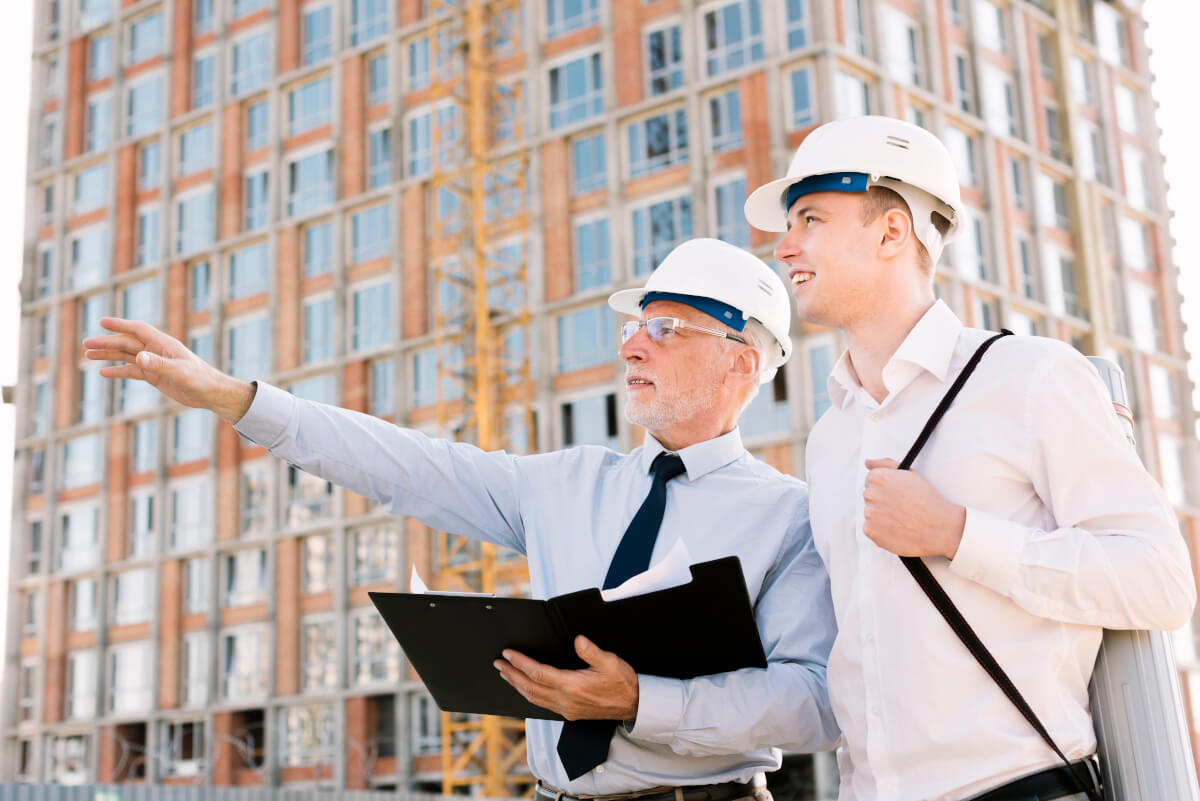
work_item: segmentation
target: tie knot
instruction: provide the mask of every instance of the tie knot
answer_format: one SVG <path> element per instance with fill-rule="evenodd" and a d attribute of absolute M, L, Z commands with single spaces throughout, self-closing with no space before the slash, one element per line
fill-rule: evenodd
<path fill-rule="evenodd" d="M 680 456 L 664 451 L 657 456 L 652 463 L 651 470 L 655 481 L 663 484 L 685 472 L 685 466 Z"/>

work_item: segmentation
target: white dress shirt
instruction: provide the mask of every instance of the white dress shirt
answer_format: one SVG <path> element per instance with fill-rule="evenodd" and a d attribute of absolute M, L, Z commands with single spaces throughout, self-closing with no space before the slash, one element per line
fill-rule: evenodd
<path fill-rule="evenodd" d="M 812 542 L 805 483 L 779 473 L 750 455 L 736 430 L 679 451 L 687 472 L 668 483 L 666 508 L 651 562 L 657 562 L 682 538 L 694 563 L 736 554 L 740 559 L 769 666 L 683 681 L 639 674 L 639 705 L 634 727 L 617 726 L 607 762 L 574 781 L 568 780 L 555 749 L 562 723 L 530 719 L 526 723 L 528 760 L 533 776 L 573 794 L 597 795 L 629 792 L 659 785 L 690 785 L 750 779 L 755 773 L 779 768 L 782 748 L 805 751 L 831 749 L 838 738 L 825 687 L 825 665 L 834 634 L 828 577 Z M 529 456 L 484 452 L 471 445 L 432 438 L 375 417 L 301 399 L 259 381 L 253 403 L 235 430 L 289 463 L 442 530 L 512 548 L 528 556 L 532 596 L 542 599 L 601 585 L 621 537 L 651 487 L 650 465 L 663 448 L 653 437 L 627 455 L 594 445 Z"/>
<path fill-rule="evenodd" d="M 992 346 L 912 466 L 949 501 L 967 508 L 963 539 L 954 559 L 926 558 L 926 563 L 1070 759 L 1081 758 L 1096 750 L 1087 691 L 1103 628 L 1175 629 L 1188 621 L 1196 598 L 1187 548 L 1166 498 L 1124 437 L 1098 374 L 1085 358 L 1064 342 L 1014 335 Z M 828 383 L 832 405 L 810 433 L 806 455 L 814 539 L 830 574 L 838 632 L 827 670 L 831 700 L 844 737 L 838 753 L 842 801 L 947 801 L 961 799 L 1060 762 L 961 644 L 896 556 L 878 547 L 862 534 L 866 458 L 902 459 L 955 377 L 990 332 L 965 328 L 940 300 L 919 321 L 883 369 L 887 397 L 877 404 L 862 387 L 847 353 L 836 363 Z"/>

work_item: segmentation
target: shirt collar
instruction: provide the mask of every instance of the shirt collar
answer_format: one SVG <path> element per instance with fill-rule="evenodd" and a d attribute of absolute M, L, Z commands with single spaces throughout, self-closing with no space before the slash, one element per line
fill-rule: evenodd
<path fill-rule="evenodd" d="M 729 432 L 709 440 L 686 447 L 677 452 L 683 461 L 688 480 L 692 482 L 738 459 L 745 451 L 739 429 L 736 427 Z M 648 474 L 655 457 L 667 449 L 647 431 L 641 451 L 641 467 Z"/>
<path fill-rule="evenodd" d="M 905 371 L 902 365 L 910 365 L 927 371 L 943 383 L 946 379 L 963 324 L 942 300 L 937 300 L 915 325 L 889 360 L 883 371 L 884 382 L 890 393 L 898 388 L 898 376 Z M 830 374 L 827 385 L 831 401 L 841 409 L 846 409 L 855 392 L 861 390 L 861 383 L 846 350 L 839 358 Z"/>

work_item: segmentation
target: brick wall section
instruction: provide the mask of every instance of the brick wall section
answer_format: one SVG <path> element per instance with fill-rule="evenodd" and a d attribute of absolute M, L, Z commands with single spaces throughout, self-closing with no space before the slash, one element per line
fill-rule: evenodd
<path fill-rule="evenodd" d="M 611 4 L 611 16 L 613 28 L 613 60 L 615 71 L 616 102 L 618 107 L 625 107 L 641 101 L 644 95 L 644 80 L 642 60 L 643 40 L 641 28 L 641 10 L 644 0 L 614 0 Z"/>
<path fill-rule="evenodd" d="M 241 764 L 241 758 L 234 744 L 234 712 L 216 712 L 213 717 L 212 745 L 213 751 L 212 784 L 216 786 L 234 786 L 237 767 Z"/>
<path fill-rule="evenodd" d="M 84 36 L 71 41 L 68 60 L 67 96 L 68 100 L 64 123 L 65 131 L 65 158 L 69 160 L 83 153 L 86 99 L 85 88 L 86 84 L 87 40 Z"/>
<path fill-rule="evenodd" d="M 427 254 L 426 199 L 425 186 L 413 183 L 402 190 L 401 204 L 402 294 L 402 316 L 403 338 L 409 338 L 424 335 L 429 329 L 429 302 Z"/>
<path fill-rule="evenodd" d="M 192 53 L 191 46 L 193 15 L 193 0 L 174 0 L 173 33 L 171 49 L 171 84 L 170 113 L 171 117 L 177 117 L 187 112 L 191 107 Z"/>
<path fill-rule="evenodd" d="M 277 246 L 277 312 L 276 351 L 279 371 L 296 368 L 300 363 L 302 341 L 300 283 L 301 270 L 299 257 L 298 230 L 295 226 L 280 229 Z"/>
<path fill-rule="evenodd" d="M 573 290 L 568 149 L 566 139 L 559 138 L 545 143 L 541 148 L 543 221 L 546 301 L 554 301 L 567 297 Z"/>
<path fill-rule="evenodd" d="M 350 790 L 364 790 L 368 788 L 365 754 L 361 746 L 370 740 L 372 733 L 369 729 L 369 719 L 368 698 L 363 696 L 345 699 L 346 739 L 346 756 L 345 789 Z"/>
<path fill-rule="evenodd" d="M 108 784 L 117 781 L 117 767 L 120 760 L 120 749 L 116 737 L 116 727 L 112 725 L 107 725 L 100 728 L 98 736 L 98 781 L 103 784 Z"/>
<path fill-rule="evenodd" d="M 47 595 L 47 609 L 45 626 L 46 648 L 46 659 L 44 669 L 43 718 L 45 723 L 50 724 L 58 722 L 63 719 L 65 686 L 67 610 L 67 586 L 65 581 L 58 580 L 51 583 Z"/>
<path fill-rule="evenodd" d="M 741 79 L 739 88 L 742 113 L 743 139 L 745 147 L 746 188 L 748 192 L 775 178 L 772 168 L 767 107 L 765 73 L 758 72 Z M 773 244 L 778 234 L 760 231 L 751 227 L 751 243 L 755 247 Z"/>
<path fill-rule="evenodd" d="M 369 376 L 368 364 L 365 359 L 345 364 L 343 371 L 343 382 L 344 392 L 342 404 L 345 408 L 366 413 L 368 409 L 368 398 Z M 344 491 L 344 506 L 345 516 L 352 517 L 365 514 L 368 510 L 368 503 L 364 497 L 348 491 Z"/>
<path fill-rule="evenodd" d="M 117 201 L 115 224 L 115 253 L 113 270 L 116 275 L 134 269 L 137 221 L 136 218 L 136 202 L 137 150 L 136 145 L 131 143 L 121 148 L 118 152 L 115 189 Z"/>
<path fill-rule="evenodd" d="M 365 98 L 363 57 L 356 54 L 343 62 L 342 115 L 342 196 L 348 198 L 363 192 L 365 185 Z"/>
<path fill-rule="evenodd" d="M 301 21 L 300 8 L 300 0 L 280 0 L 279 6 L 278 33 L 278 45 L 279 61 L 278 70 L 280 74 L 289 72 L 300 66 Z"/>
<path fill-rule="evenodd" d="M 162 563 L 160 571 L 159 633 L 158 652 L 158 709 L 176 709 L 182 701 L 181 682 L 182 634 L 183 562 L 179 560 L 170 560 Z"/>
<path fill-rule="evenodd" d="M 166 313 L 165 330 L 172 336 L 187 344 L 187 335 L 188 293 L 189 291 L 187 269 L 186 265 L 180 261 L 169 265 L 166 292 Z"/>
<path fill-rule="evenodd" d="M 79 403 L 78 395 L 79 389 L 78 367 L 80 346 L 78 332 L 79 300 L 70 300 L 61 304 L 59 308 L 58 330 L 59 358 L 58 369 L 55 385 L 55 427 L 60 430 L 68 427 L 74 422 Z"/>
<path fill-rule="evenodd" d="M 286 696 L 298 693 L 300 686 L 300 581 L 300 540 L 293 537 L 279 540 L 276 547 L 275 618 L 276 649 L 275 670 L 275 696 Z"/>
<path fill-rule="evenodd" d="M 424 0 L 397 0 L 397 17 L 401 27 L 417 22 L 422 18 L 421 11 Z"/>
<path fill-rule="evenodd" d="M 223 109 L 221 137 L 221 156 L 222 160 L 219 211 L 219 237 L 223 239 L 237 234 L 241 228 L 243 184 L 242 168 L 243 110 L 241 104 L 235 103 Z"/>
<path fill-rule="evenodd" d="M 223 421 L 219 425 L 217 449 L 217 465 L 218 469 L 216 497 L 217 503 L 217 539 L 222 542 L 237 539 L 241 532 L 240 509 L 240 439 L 231 425 Z"/>
<path fill-rule="evenodd" d="M 115 423 L 109 426 L 108 444 L 107 475 L 108 482 L 106 492 L 108 500 L 107 521 L 107 563 L 118 562 L 124 559 L 127 553 L 128 516 L 129 512 L 127 495 L 129 486 L 129 440 L 131 429 L 122 423 Z"/>

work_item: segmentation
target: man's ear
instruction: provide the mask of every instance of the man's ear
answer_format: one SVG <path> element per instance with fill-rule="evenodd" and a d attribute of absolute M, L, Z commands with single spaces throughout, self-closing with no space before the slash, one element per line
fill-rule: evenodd
<path fill-rule="evenodd" d="M 879 243 L 879 255 L 885 259 L 891 259 L 901 254 L 905 249 L 910 241 L 915 238 L 912 222 L 908 215 L 898 208 L 892 208 L 881 217 L 881 235 Z"/>
<path fill-rule="evenodd" d="M 760 355 L 754 347 L 744 346 L 737 349 L 729 369 L 729 375 L 739 382 L 748 378 L 752 380 L 756 379 L 759 371 L 759 363 Z"/>

